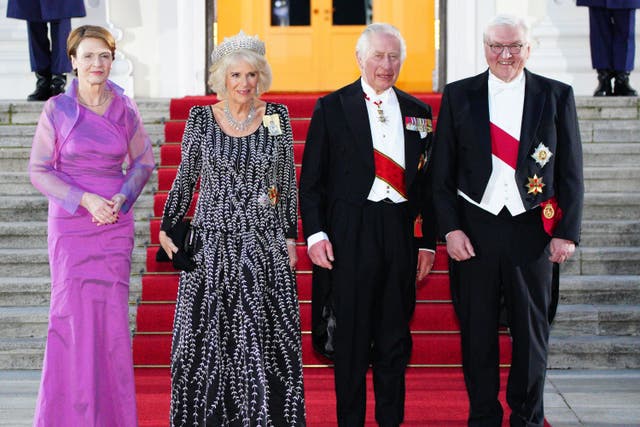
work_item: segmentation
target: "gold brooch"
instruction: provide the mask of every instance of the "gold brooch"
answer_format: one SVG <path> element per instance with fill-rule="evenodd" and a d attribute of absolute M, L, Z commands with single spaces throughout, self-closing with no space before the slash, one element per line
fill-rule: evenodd
<path fill-rule="evenodd" d="M 529 183 L 525 185 L 528 189 L 528 194 L 534 193 L 533 194 L 537 194 L 542 193 L 543 189 L 545 185 L 543 182 L 543 177 L 538 177 L 535 173 L 533 178 L 529 177 L 528 179 Z"/>
<path fill-rule="evenodd" d="M 274 206 L 278 203 L 279 199 L 279 193 L 277 188 L 275 185 L 271 185 L 268 190 L 268 194 L 269 200 L 272 206 Z"/>

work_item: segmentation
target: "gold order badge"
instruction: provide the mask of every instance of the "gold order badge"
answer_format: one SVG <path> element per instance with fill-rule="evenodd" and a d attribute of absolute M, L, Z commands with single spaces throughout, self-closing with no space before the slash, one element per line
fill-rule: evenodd
<path fill-rule="evenodd" d="M 552 204 L 550 203 L 549 203 L 544 207 L 543 212 L 543 214 L 546 219 L 552 219 L 555 215 L 555 210 Z"/>
<path fill-rule="evenodd" d="M 533 177 L 533 178 L 529 177 L 526 186 L 528 189 L 528 194 L 539 194 L 543 192 L 543 188 L 545 185 L 543 182 L 543 177 L 538 177 L 535 173 Z"/>

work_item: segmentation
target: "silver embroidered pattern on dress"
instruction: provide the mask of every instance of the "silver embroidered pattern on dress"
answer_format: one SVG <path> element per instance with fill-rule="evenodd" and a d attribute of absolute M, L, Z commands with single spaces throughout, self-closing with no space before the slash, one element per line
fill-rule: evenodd
<path fill-rule="evenodd" d="M 172 385 L 171 408 L 171 426 L 305 426 L 305 417 L 299 310 L 294 273 L 290 270 L 284 233 L 297 227 L 297 199 L 291 128 L 285 106 L 267 103 L 267 114 L 280 113 L 284 133 L 272 137 L 262 125 L 253 134 L 243 137 L 231 137 L 224 134 L 216 123 L 209 107 L 194 107 L 190 113 L 182 143 L 182 162 L 166 203 L 164 217 L 176 222 L 186 214 L 192 198 L 192 193 L 200 176 L 200 191 L 193 222 L 203 240 L 203 248 L 195 256 L 198 267 L 194 271 L 181 273 L 174 323 L 171 364 Z M 270 186 L 276 184 L 281 191 L 281 199 L 275 206 L 262 201 Z"/>

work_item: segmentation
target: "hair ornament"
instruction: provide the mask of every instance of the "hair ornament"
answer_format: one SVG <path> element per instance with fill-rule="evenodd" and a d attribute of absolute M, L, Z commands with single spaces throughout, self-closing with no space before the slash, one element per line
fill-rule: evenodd
<path fill-rule="evenodd" d="M 212 64 L 214 64 L 222 58 L 227 55 L 244 49 L 253 51 L 263 56 L 265 55 L 265 43 L 259 39 L 257 35 L 253 36 L 249 36 L 241 30 L 238 34 L 230 37 L 225 37 L 223 41 L 219 45 L 215 47 L 211 55 Z"/>

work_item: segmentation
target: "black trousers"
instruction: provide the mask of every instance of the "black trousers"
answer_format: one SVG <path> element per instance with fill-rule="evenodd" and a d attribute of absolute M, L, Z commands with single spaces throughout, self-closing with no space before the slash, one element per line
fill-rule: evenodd
<path fill-rule="evenodd" d="M 397 205 L 383 202 L 368 202 L 362 207 L 345 205 L 336 207 L 330 236 L 334 249 L 335 261 L 331 276 L 336 317 L 335 379 L 338 425 L 351 427 L 364 426 L 366 407 L 366 374 L 370 363 L 373 369 L 376 420 L 382 426 L 396 426 L 402 422 L 404 415 L 405 387 L 405 372 L 411 353 L 412 342 L 409 327 L 409 322 L 415 307 L 416 250 L 413 242 L 412 222 L 407 213 L 406 203 Z"/>
<path fill-rule="evenodd" d="M 505 306 L 512 343 L 512 360 L 507 387 L 507 400 L 512 412 L 510 422 L 512 426 L 542 426 L 544 417 L 543 408 L 543 394 L 546 369 L 550 323 L 548 319 L 552 298 L 553 264 L 549 260 L 548 244 L 550 237 L 544 232 L 539 208 L 514 217 L 505 209 L 496 216 L 464 201 L 460 201 L 463 231 L 468 235 L 475 250 L 476 256 L 464 262 L 450 261 L 452 299 L 460 321 L 464 377 L 470 401 L 469 426 L 501 426 L 503 410 L 498 400 L 498 392 L 500 387 L 498 326 L 501 307 Z"/>
<path fill-rule="evenodd" d="M 27 21 L 29 47 L 30 55 L 31 70 L 35 72 L 58 74 L 66 73 L 71 71 L 71 64 L 66 52 L 66 42 L 71 29 L 71 19 L 60 19 L 62 20 L 47 22 L 39 22 Z M 50 27 L 51 33 L 51 41 L 48 35 L 49 31 L 48 26 Z"/>

